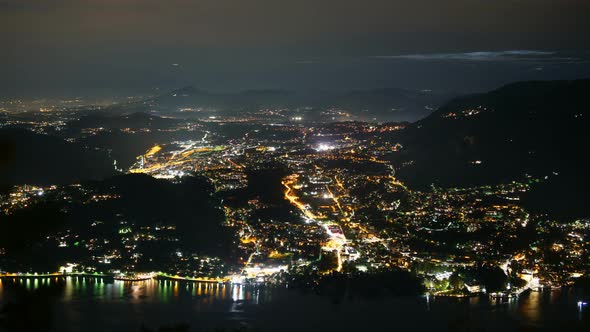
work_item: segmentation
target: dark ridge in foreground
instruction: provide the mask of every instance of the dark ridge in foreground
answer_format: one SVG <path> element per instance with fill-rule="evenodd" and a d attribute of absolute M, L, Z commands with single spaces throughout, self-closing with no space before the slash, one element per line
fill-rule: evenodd
<path fill-rule="evenodd" d="M 0 159 L 0 184 L 8 185 L 21 184 L 35 184 L 42 185 L 70 183 L 93 179 L 99 179 L 116 174 L 112 162 L 105 151 L 88 150 L 80 144 L 68 142 L 58 137 L 38 134 L 27 130 L 17 129 L 0 129 L 0 148 L 2 152 Z"/>

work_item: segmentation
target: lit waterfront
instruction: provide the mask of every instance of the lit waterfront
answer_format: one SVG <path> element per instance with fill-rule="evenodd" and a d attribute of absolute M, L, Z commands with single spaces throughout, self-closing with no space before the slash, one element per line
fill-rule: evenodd
<path fill-rule="evenodd" d="M 489 298 L 485 296 L 458 299 L 437 297 L 405 297 L 381 299 L 337 299 L 291 290 L 243 285 L 201 283 L 167 280 L 152 280 L 137 282 L 114 281 L 106 282 L 100 278 L 69 277 L 65 279 L 46 278 L 28 279 L 4 279 L 0 285 L 0 306 L 25 299 L 46 297 L 43 301 L 52 313 L 51 323 L 55 330 L 66 331 L 84 330 L 91 331 L 114 330 L 137 331 L 143 326 L 153 328 L 182 323 L 188 324 L 193 330 L 246 327 L 266 331 L 284 330 L 287 320 L 291 329 L 342 330 L 357 330 L 364 327 L 383 326 L 395 320 L 395 325 L 404 328 L 432 328 L 443 326 L 460 328 L 474 326 L 490 326 L 494 329 L 507 328 L 550 328 L 565 324 L 572 329 L 581 329 L 590 325 L 589 310 L 577 308 L 577 302 L 585 296 L 575 289 L 548 290 L 541 292 L 527 292 L 517 299 L 505 300 Z M 361 314 L 365 319 L 354 319 Z"/>
<path fill-rule="evenodd" d="M 23 288 L 30 292 L 35 292 L 47 288 L 52 288 L 62 290 L 61 297 L 64 302 L 74 301 L 85 296 L 91 296 L 95 300 L 105 302 L 123 300 L 129 300 L 133 302 L 138 302 L 146 301 L 150 302 L 161 301 L 166 302 L 175 297 L 188 295 L 201 298 L 209 298 L 221 301 L 253 301 L 256 305 L 259 301 L 260 288 L 250 287 L 243 285 L 234 285 L 227 283 L 195 282 L 189 282 L 173 280 L 159 280 L 153 279 L 142 281 L 134 281 L 110 280 L 99 277 L 68 277 L 64 278 L 52 277 L 43 277 L 41 278 L 7 278 L 0 281 L 0 296 L 12 288 Z M 0 303 L 4 299 L 0 298 Z"/>

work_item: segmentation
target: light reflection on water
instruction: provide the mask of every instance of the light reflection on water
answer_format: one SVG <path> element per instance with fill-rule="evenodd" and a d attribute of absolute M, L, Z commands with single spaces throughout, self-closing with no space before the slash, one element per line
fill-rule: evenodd
<path fill-rule="evenodd" d="M 543 294 L 542 292 L 532 292 L 521 301 L 521 305 L 519 309 L 520 313 L 533 323 L 536 324 L 539 322 L 541 317 L 539 309 Z"/>
<path fill-rule="evenodd" d="M 167 303 L 172 299 L 187 295 L 204 300 L 235 301 L 248 301 L 256 304 L 260 303 L 261 289 L 249 286 L 198 282 L 189 282 L 170 280 L 151 280 L 130 282 L 117 280 L 111 281 L 98 277 L 82 277 L 48 278 L 13 278 L 9 280 L 0 280 L 0 297 L 7 285 L 21 287 L 33 291 L 43 288 L 61 285 L 63 292 L 61 298 L 63 302 L 68 302 L 90 298 L 96 301 L 104 302 L 124 300 L 131 303 L 140 303 L 144 301 L 152 302 L 156 301 Z"/>
<path fill-rule="evenodd" d="M 588 323 L 590 314 L 586 311 L 579 311 L 576 305 L 584 296 L 572 289 L 552 290 L 525 293 L 518 299 L 494 299 L 484 296 L 459 299 L 432 297 L 408 298 L 383 301 L 343 301 L 335 302 L 329 298 L 300 294 L 296 291 L 274 290 L 256 286 L 190 282 L 170 280 L 154 280 L 130 282 L 89 277 L 76 277 L 58 278 L 0 279 L 0 309 L 12 287 L 25 289 L 32 293 L 45 289 L 57 289 L 55 300 L 62 304 L 57 315 L 64 317 L 64 322 L 84 325 L 93 318 L 88 318 L 88 313 L 94 311 L 115 313 L 121 310 L 141 318 L 129 319 L 128 324 L 134 324 L 139 320 L 156 324 L 158 319 L 176 314 L 179 320 L 190 315 L 200 324 L 208 316 L 213 327 L 221 321 L 258 322 L 261 317 L 273 323 L 272 318 L 278 321 L 291 317 L 294 313 L 300 317 L 308 317 L 309 323 L 314 324 L 329 317 L 338 317 L 343 327 L 354 322 L 359 311 L 361 316 L 373 315 L 374 319 L 390 320 L 392 312 L 397 312 L 397 319 L 410 319 L 420 317 L 419 323 L 431 322 L 444 322 L 449 319 L 458 321 L 462 324 L 486 324 L 493 320 L 513 319 L 518 326 L 541 327 L 551 324 L 558 325 L 558 320 Z M 326 321 L 326 325 L 339 322 Z M 300 324 L 304 324 L 305 319 L 300 319 Z"/>

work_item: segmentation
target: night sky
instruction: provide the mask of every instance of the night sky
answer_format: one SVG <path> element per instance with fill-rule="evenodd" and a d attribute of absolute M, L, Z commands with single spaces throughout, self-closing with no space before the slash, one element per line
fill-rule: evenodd
<path fill-rule="evenodd" d="M 528 79 L 566 79 L 590 76 L 588 37 L 590 33 L 590 0 L 365 0 L 361 1 L 339 0 L 41 0 L 0 0 L 0 87 L 3 96 L 65 94 L 120 94 L 148 92 L 155 87 L 164 89 L 193 85 L 206 90 L 221 91 L 262 88 L 307 89 L 342 89 L 388 87 L 465 91 L 490 89 L 507 82 Z"/>

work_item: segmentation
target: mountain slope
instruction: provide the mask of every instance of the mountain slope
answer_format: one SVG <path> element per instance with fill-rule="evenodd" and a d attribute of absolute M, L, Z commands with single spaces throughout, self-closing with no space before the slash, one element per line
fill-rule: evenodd
<path fill-rule="evenodd" d="M 59 184 L 91 179 L 98 179 L 115 174 L 112 162 L 105 152 L 89 150 L 78 144 L 67 142 L 58 137 L 38 134 L 27 130 L 17 129 L 1 129 L 0 134 L 0 147 L 3 151 L 0 160 L 0 184 L 4 185 L 21 184 Z"/>
<path fill-rule="evenodd" d="M 108 129 L 139 128 L 159 129 L 168 128 L 178 124 L 178 120 L 161 117 L 140 112 L 116 116 L 111 114 L 95 113 L 81 116 L 79 119 L 68 122 L 68 129 L 98 128 L 101 127 Z"/>
<path fill-rule="evenodd" d="M 400 169 L 397 175 L 415 187 L 423 187 L 433 183 L 444 186 L 486 184 L 510 181 L 529 175 L 551 181 L 572 183 L 573 178 L 580 182 L 590 182 L 586 170 L 589 158 L 586 152 L 590 149 L 590 98 L 590 80 L 570 81 L 523 82 L 508 85 L 492 92 L 459 98 L 450 102 L 423 120 L 409 126 L 395 137 L 405 148 L 396 158 L 398 165 L 412 165 Z"/>

